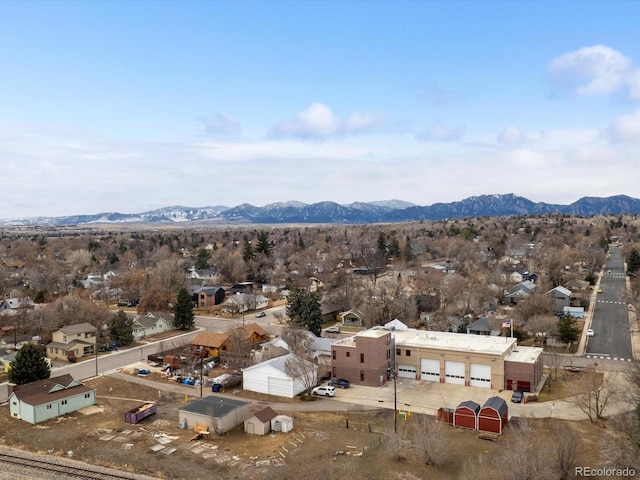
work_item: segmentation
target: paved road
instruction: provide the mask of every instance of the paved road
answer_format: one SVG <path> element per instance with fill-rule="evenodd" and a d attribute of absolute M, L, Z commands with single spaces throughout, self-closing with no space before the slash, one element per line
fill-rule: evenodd
<path fill-rule="evenodd" d="M 603 292 L 597 294 L 591 325 L 596 335 L 587 339 L 586 354 L 593 358 L 603 360 L 607 357 L 614 359 L 625 361 L 633 358 L 630 334 L 628 305 L 626 301 L 627 293 L 624 263 L 619 247 L 611 247 L 610 256 L 604 268 L 598 287 Z"/>

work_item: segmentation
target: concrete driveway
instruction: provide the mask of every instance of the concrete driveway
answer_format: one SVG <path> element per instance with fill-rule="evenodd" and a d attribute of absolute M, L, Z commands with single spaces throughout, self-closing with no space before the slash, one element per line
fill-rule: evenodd
<path fill-rule="evenodd" d="M 500 391 L 477 387 L 468 387 L 457 385 L 436 383 L 406 379 L 396 379 L 396 386 L 395 403 L 399 410 L 435 415 L 441 407 L 455 409 L 461 402 L 471 400 L 476 402 L 482 406 L 487 399 L 493 396 L 499 396 L 507 401 L 509 408 L 509 416 L 536 418 L 545 418 L 552 417 L 567 420 L 578 421 L 588 419 L 587 415 L 580 410 L 576 404 L 566 400 L 550 402 L 537 402 L 525 404 L 516 404 L 510 402 L 512 391 Z M 347 389 L 336 389 L 335 401 L 394 409 L 394 385 L 392 380 L 382 387 L 351 386 Z M 607 409 L 606 415 L 608 416 L 616 412 L 628 410 L 633 408 L 626 402 L 612 400 Z"/>

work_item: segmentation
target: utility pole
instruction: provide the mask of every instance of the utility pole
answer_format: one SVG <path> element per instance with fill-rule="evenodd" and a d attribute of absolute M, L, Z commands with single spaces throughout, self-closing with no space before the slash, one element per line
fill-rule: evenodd
<path fill-rule="evenodd" d="M 396 378 L 397 376 L 394 372 L 394 423 L 394 433 L 398 434 L 397 433 L 397 399 Z"/>

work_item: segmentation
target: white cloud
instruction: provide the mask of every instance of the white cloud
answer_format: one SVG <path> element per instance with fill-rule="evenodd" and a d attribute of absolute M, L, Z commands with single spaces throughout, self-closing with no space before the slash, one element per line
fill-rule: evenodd
<path fill-rule="evenodd" d="M 640 108 L 632 114 L 619 116 L 612 122 L 609 128 L 609 135 L 611 140 L 615 142 L 627 143 L 635 143 L 640 142 Z"/>
<path fill-rule="evenodd" d="M 548 67 L 548 71 L 553 80 L 572 89 L 581 95 L 610 94 L 625 86 L 631 73 L 631 61 L 619 51 L 603 45 L 587 46 L 555 58 Z"/>
<path fill-rule="evenodd" d="M 239 123 L 234 119 L 226 115 L 218 113 L 211 117 L 199 117 L 198 119 L 203 125 L 207 134 L 215 137 L 222 136 L 238 136 L 242 134 L 242 129 Z"/>
<path fill-rule="evenodd" d="M 323 140 L 335 136 L 363 133 L 372 131 L 384 122 L 385 118 L 383 114 L 366 112 L 352 112 L 344 122 L 336 117 L 328 106 L 318 102 L 314 102 L 305 110 L 298 113 L 295 118 L 277 123 L 270 129 L 269 136 L 276 138 L 290 138 Z"/>
<path fill-rule="evenodd" d="M 415 137 L 419 140 L 441 142 L 451 142 L 459 139 L 463 136 L 464 130 L 462 127 L 447 127 L 439 123 L 435 123 L 427 129 L 418 133 Z"/>
<path fill-rule="evenodd" d="M 503 144 L 512 145 L 518 145 L 522 144 L 525 140 L 525 136 L 523 132 L 518 128 L 514 126 L 510 125 L 505 128 L 498 136 L 498 142 Z"/>

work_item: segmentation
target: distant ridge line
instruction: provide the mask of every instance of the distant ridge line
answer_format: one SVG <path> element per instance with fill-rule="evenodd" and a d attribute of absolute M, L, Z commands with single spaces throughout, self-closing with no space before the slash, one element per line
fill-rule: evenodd
<path fill-rule="evenodd" d="M 511 193 L 473 196 L 460 201 L 421 206 L 400 200 L 393 200 L 373 202 L 357 202 L 343 205 L 329 201 L 308 204 L 296 201 L 280 202 L 258 207 L 246 203 L 233 207 L 219 206 L 195 207 L 175 206 L 134 214 L 108 212 L 91 215 L 81 215 L 54 217 L 41 217 L 0 220 L 0 225 L 11 226 L 55 226 L 97 224 L 172 223 L 205 222 L 224 224 L 272 224 L 295 223 L 318 224 L 356 224 L 437 220 L 453 218 L 561 214 L 566 214 L 582 216 L 640 214 L 640 199 L 622 195 L 606 197 L 583 197 L 568 205 L 533 202 L 526 198 Z"/>

